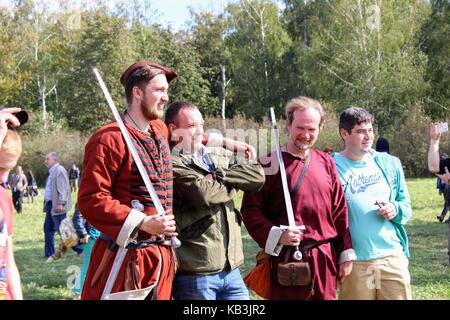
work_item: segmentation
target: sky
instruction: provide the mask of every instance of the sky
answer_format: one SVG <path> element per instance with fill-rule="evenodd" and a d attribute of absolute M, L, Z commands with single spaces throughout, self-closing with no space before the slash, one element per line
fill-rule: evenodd
<path fill-rule="evenodd" d="M 205 11 L 206 10 L 218 13 L 222 11 L 222 1 L 224 6 L 226 6 L 228 2 L 233 2 L 229 0 L 154 0 L 150 3 L 162 14 L 159 19 L 162 24 L 166 25 L 170 24 L 173 28 L 177 30 L 183 27 L 190 18 L 189 7 L 193 8 L 195 12 Z"/>
<path fill-rule="evenodd" d="M 170 25 L 172 30 L 179 30 L 184 28 L 190 19 L 190 13 L 189 8 L 193 8 L 195 12 L 199 12 L 207 10 L 217 14 L 222 11 L 222 6 L 226 7 L 230 3 L 235 3 L 239 0 L 150 0 L 150 9 L 154 8 L 157 10 L 157 14 L 151 13 L 152 21 L 155 19 L 164 26 Z M 10 8 L 14 5 L 12 0 L 0 0 L 0 6 Z M 67 0 L 69 4 L 75 7 L 86 0 Z M 52 7 L 52 3 L 56 8 L 58 1 L 56 0 L 47 0 L 46 3 L 50 3 L 50 7 Z M 107 2 L 112 6 L 118 1 L 116 0 L 111 0 Z M 279 5 L 280 5 L 280 1 L 276 1 Z"/>
<path fill-rule="evenodd" d="M 205 11 L 206 10 L 218 13 L 222 11 L 222 3 L 225 7 L 229 3 L 236 2 L 236 0 L 150 0 L 150 8 L 154 8 L 158 11 L 159 15 L 156 15 L 158 22 L 165 26 L 170 24 L 174 30 L 178 30 L 184 27 L 186 23 L 190 18 L 189 7 L 193 8 L 195 12 Z M 0 6 L 4 7 L 11 8 L 13 1 L 11 0 L 0 0 Z M 79 0 L 69 0 L 68 2 L 74 6 L 81 1 Z M 46 2 L 57 4 L 57 0 L 49 0 Z M 117 1 L 112 0 L 108 2 L 111 5 Z"/>

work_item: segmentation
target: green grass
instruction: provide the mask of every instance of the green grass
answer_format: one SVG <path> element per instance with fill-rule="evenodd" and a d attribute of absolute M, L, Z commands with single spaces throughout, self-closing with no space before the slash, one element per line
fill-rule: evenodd
<path fill-rule="evenodd" d="M 409 236 L 411 256 L 410 263 L 410 271 L 412 280 L 413 298 L 419 300 L 450 299 L 450 269 L 447 248 L 449 225 L 438 223 L 436 217 L 441 211 L 443 204 L 443 197 L 438 195 L 434 178 L 412 179 L 407 181 L 412 200 L 413 210 L 413 217 L 406 227 Z M 15 214 L 15 229 L 14 233 L 15 255 L 22 279 L 22 283 L 25 299 L 71 299 L 71 291 L 67 288 L 67 283 L 73 276 L 72 266 L 81 266 L 81 261 L 71 249 L 64 259 L 50 264 L 46 263 L 44 257 L 44 245 L 43 224 L 45 215 L 42 211 L 42 196 L 32 204 L 24 203 L 24 209 L 21 215 Z M 259 248 L 243 228 L 244 251 L 246 258 L 245 264 L 241 268 L 242 275 L 246 275 L 255 264 L 255 255 Z M 240 193 L 236 202 L 239 208 L 243 194 Z M 251 299 L 257 299 L 257 296 L 251 293 Z"/>
<path fill-rule="evenodd" d="M 409 236 L 411 257 L 410 262 L 410 271 L 412 280 L 413 298 L 422 300 L 435 299 L 450 299 L 450 272 L 448 250 L 448 243 L 449 225 L 438 223 L 436 216 L 440 214 L 443 206 L 443 197 L 438 195 L 436 187 L 436 179 L 432 178 L 428 179 L 413 179 L 408 181 L 408 187 L 410 192 L 413 209 L 413 217 L 407 226 L 407 231 Z"/>
<path fill-rule="evenodd" d="M 74 272 L 72 266 L 81 267 L 82 261 L 73 250 L 69 250 L 63 259 L 48 264 L 44 255 L 44 238 L 43 227 L 45 216 L 43 209 L 43 190 L 40 189 L 41 196 L 35 198 L 33 204 L 29 203 L 24 199 L 23 211 L 20 215 L 15 213 L 14 222 L 14 251 L 16 260 L 22 280 L 22 286 L 25 299 L 33 300 L 38 299 L 50 300 L 61 299 L 71 299 L 71 291 L 68 289 L 67 282 L 73 279 Z M 55 249 L 58 245 L 59 236 L 55 235 Z M 73 193 L 73 199 L 75 204 L 75 193 Z"/>

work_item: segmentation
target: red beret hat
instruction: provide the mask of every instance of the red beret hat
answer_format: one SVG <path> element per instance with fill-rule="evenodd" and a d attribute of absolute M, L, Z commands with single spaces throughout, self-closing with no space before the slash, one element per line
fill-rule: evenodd
<path fill-rule="evenodd" d="M 138 69 L 147 66 L 154 68 L 159 69 L 163 71 L 169 83 L 178 76 L 176 74 L 171 68 L 169 68 L 153 62 L 145 60 L 141 60 L 139 61 L 134 63 L 127 68 L 124 72 L 120 78 L 120 80 L 121 84 L 125 87 L 128 79 L 131 74 Z"/>

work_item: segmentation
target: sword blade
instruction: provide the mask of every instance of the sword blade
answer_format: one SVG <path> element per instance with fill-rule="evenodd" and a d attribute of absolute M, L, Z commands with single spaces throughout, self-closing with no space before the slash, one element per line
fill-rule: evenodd
<path fill-rule="evenodd" d="M 128 132 L 120 116 L 109 92 L 97 69 L 94 66 L 93 71 L 106 98 L 108 105 L 112 112 L 121 132 L 123 137 L 135 163 L 142 178 L 152 200 L 159 215 L 164 215 L 165 212 L 151 182 L 140 158 L 132 142 Z M 114 260 L 112 268 L 107 280 L 102 296 L 102 300 L 108 295 L 110 294 L 127 252 L 127 249 L 119 247 L 118 251 Z M 176 237 L 172 237 L 171 239 L 173 246 L 178 247 L 180 246 L 180 242 Z"/>
<path fill-rule="evenodd" d="M 287 179 L 284 162 L 282 156 L 281 150 L 279 142 L 279 134 L 275 117 L 274 109 L 271 106 L 270 110 L 273 132 L 274 142 L 276 149 L 277 156 L 279 164 L 279 169 L 281 177 L 283 190 L 288 219 L 289 225 L 291 227 L 295 227 L 295 221 L 293 211 L 291 198 L 288 186 Z"/>

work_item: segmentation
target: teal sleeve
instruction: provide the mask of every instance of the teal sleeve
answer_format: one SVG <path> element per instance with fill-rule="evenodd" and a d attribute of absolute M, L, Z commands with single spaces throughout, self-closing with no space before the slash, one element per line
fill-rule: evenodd
<path fill-rule="evenodd" d="M 403 170 L 400 162 L 398 159 L 394 159 L 395 169 L 396 167 L 397 183 L 397 187 L 395 191 L 395 198 L 391 199 L 391 201 L 395 206 L 397 211 L 397 215 L 391 220 L 394 222 L 403 225 L 407 223 L 410 219 L 412 215 L 411 201 L 410 198 L 405 179 Z"/>

